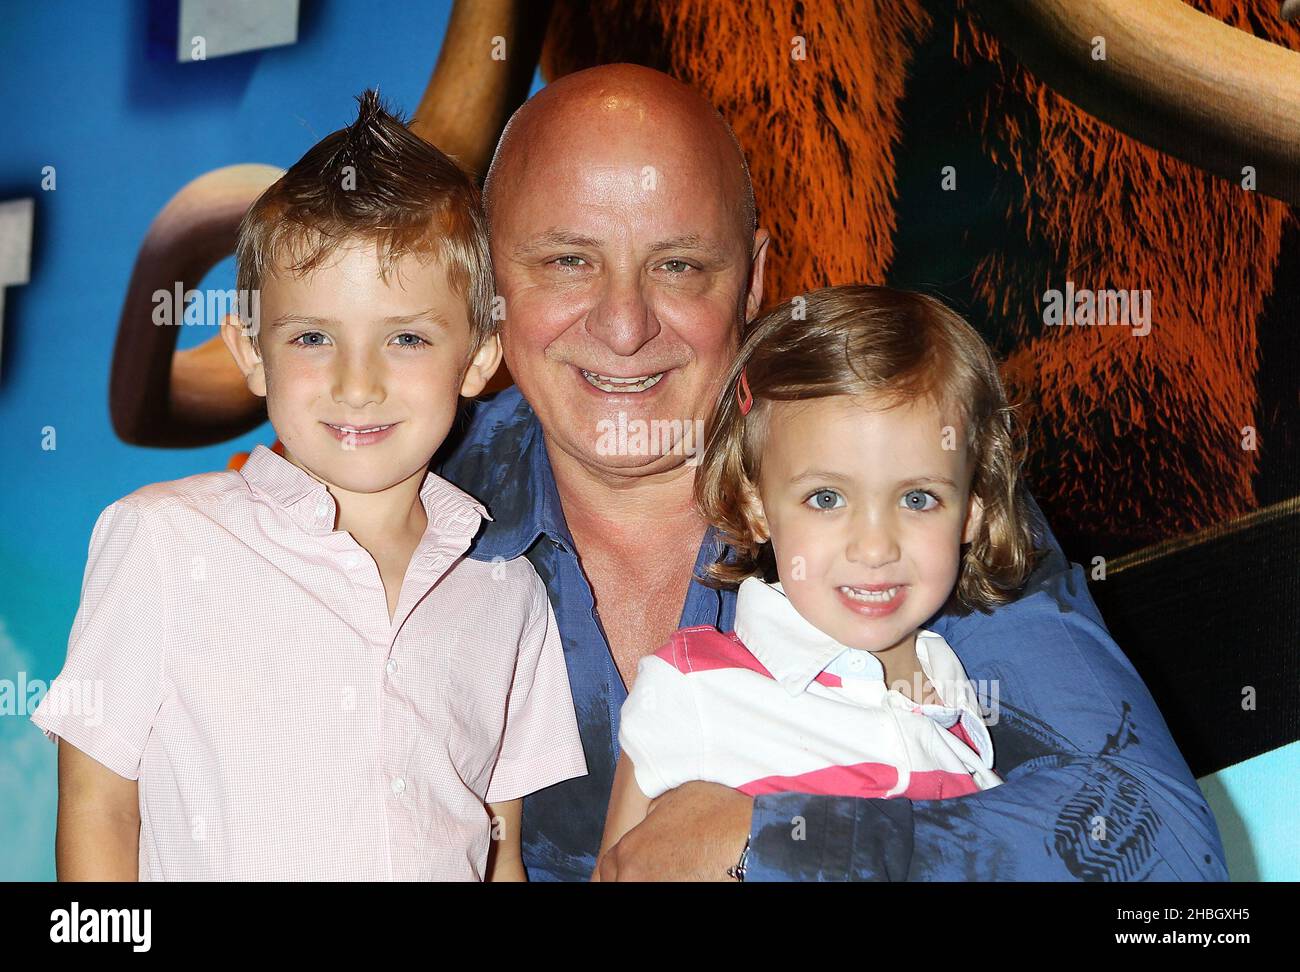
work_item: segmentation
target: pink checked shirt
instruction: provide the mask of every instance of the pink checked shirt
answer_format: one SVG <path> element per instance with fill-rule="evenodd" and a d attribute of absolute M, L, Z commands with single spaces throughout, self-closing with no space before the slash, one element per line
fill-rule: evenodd
<path fill-rule="evenodd" d="M 260 444 L 240 471 L 210 473 L 144 487 L 105 509 L 95 526 L 65 667 L 31 718 L 53 739 L 59 736 L 123 777 L 140 781 L 139 879 L 472 880 L 483 876 L 491 829 L 485 802 L 508 801 L 586 772 L 559 635 L 543 583 L 525 558 L 488 564 L 462 556 L 487 511 L 468 495 L 430 472 L 419 491 L 429 523 L 408 569 L 391 622 L 377 564 L 349 533 L 334 530 L 335 504 L 324 485 Z"/>

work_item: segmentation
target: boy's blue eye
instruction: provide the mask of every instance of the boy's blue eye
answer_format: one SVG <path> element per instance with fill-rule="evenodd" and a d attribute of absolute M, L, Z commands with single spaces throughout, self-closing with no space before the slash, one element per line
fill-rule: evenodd
<path fill-rule="evenodd" d="M 824 489 L 813 492 L 804 503 L 811 503 L 813 508 L 817 510 L 826 510 L 837 509 L 844 505 L 843 500 L 839 493 L 831 489 Z M 841 501 L 837 506 L 836 500 Z"/>
<path fill-rule="evenodd" d="M 326 336 L 320 332 L 307 332 L 294 338 L 290 343 L 305 347 L 323 347 Z M 418 334 L 407 332 L 397 336 L 396 341 L 400 347 L 409 348 L 417 348 L 428 344 L 429 342 Z M 414 339 L 408 342 L 403 339 Z"/>
<path fill-rule="evenodd" d="M 904 494 L 900 504 L 907 509 L 918 512 L 925 512 L 935 508 L 939 505 L 939 499 L 933 494 L 928 491 L 919 489 L 913 489 Z M 933 501 L 933 505 L 927 505 L 927 499 Z"/>

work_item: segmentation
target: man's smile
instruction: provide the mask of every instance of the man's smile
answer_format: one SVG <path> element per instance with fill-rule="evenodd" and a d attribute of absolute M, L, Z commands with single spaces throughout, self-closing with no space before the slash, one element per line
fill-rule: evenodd
<path fill-rule="evenodd" d="M 590 372 L 584 369 L 580 369 L 581 373 L 588 383 L 606 392 L 640 392 L 645 391 L 652 387 L 662 379 L 666 372 L 659 372 L 654 374 L 628 377 L 616 377 Z"/>

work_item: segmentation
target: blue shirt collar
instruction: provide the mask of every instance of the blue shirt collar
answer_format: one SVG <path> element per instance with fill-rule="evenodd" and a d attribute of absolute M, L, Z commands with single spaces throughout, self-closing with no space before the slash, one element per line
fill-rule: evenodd
<path fill-rule="evenodd" d="M 575 546 L 564 516 L 540 423 L 533 410 L 515 386 L 469 404 L 469 427 L 450 447 L 453 451 L 438 468 L 440 474 L 483 503 L 493 513 L 468 554 L 474 560 L 513 559 L 524 554 L 543 534 L 570 551 Z"/>

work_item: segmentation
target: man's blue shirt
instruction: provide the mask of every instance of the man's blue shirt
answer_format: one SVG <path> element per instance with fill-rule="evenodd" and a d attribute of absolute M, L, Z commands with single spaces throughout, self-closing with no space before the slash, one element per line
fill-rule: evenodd
<path fill-rule="evenodd" d="M 945 636 L 993 711 L 990 728 L 1001 786 L 955 800 L 864 799 L 787 793 L 762 796 L 754 804 L 749 880 L 1227 880 L 1223 851 L 1214 820 L 1146 687 L 1110 637 L 1087 589 L 1081 566 L 1068 564 L 1035 504 L 1036 536 L 1048 550 L 1019 599 L 988 614 L 937 616 L 925 626 Z M 586 880 L 594 867 L 617 760 L 619 711 L 627 694 L 605 638 L 564 517 L 539 420 L 515 387 L 470 404 L 467 428 L 449 443 L 437 472 L 484 503 L 492 516 L 470 549 L 471 558 L 488 561 L 526 555 L 546 585 L 559 627 L 589 773 L 533 794 L 523 801 L 522 854 L 531 880 Z M 695 580 L 689 586 L 678 627 L 708 624 L 729 632 L 734 621 L 735 591 L 711 589 Z M 724 550 L 710 527 L 697 557 L 695 577 Z"/>

